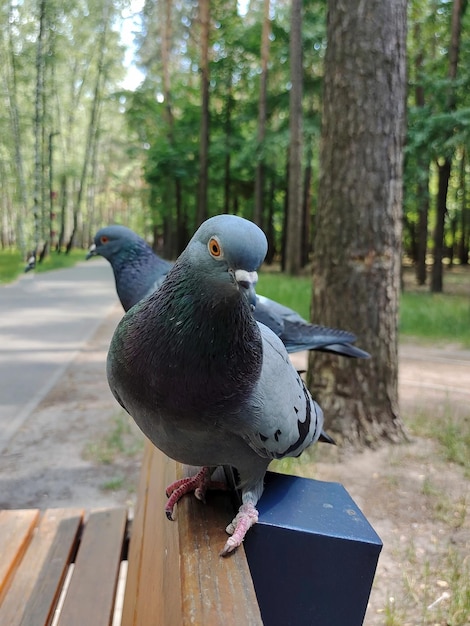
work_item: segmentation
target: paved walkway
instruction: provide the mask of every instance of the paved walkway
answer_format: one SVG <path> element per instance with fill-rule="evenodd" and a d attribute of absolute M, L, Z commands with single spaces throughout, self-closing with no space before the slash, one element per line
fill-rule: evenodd
<path fill-rule="evenodd" d="M 24 275 L 14 283 L 0 287 L 0 455 L 14 435 L 61 376 L 69 364 L 116 304 L 117 300 L 111 266 L 103 259 L 94 259 L 80 264 L 72 268 L 37 274 L 33 272 Z"/>

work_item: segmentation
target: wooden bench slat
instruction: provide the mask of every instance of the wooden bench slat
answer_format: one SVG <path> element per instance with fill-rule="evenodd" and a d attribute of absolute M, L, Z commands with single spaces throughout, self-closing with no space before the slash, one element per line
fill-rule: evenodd
<path fill-rule="evenodd" d="M 59 626 L 81 626 L 88 624 L 95 626 L 109 626 L 112 620 L 118 576 L 126 530 L 127 510 L 124 507 L 93 512 L 86 523 L 77 555 L 74 569 L 58 621 Z"/>
<path fill-rule="evenodd" d="M 25 552 L 39 517 L 39 510 L 35 509 L 26 509 L 22 510 L 0 510 L 0 604 L 8 586 L 12 579 L 13 573 L 20 562 Z"/>
<path fill-rule="evenodd" d="M 263 625 L 243 547 L 226 559 L 218 555 L 226 540 L 225 527 L 234 515 L 229 493 L 209 492 L 206 506 L 192 497 L 185 497 L 178 505 L 176 522 L 168 522 L 164 514 L 165 488 L 171 482 L 194 470 L 175 463 L 147 442 L 142 469 L 130 546 L 128 576 L 125 593 L 122 626 L 146 626 L 150 624 L 191 624 L 245 626 Z"/>
<path fill-rule="evenodd" d="M 44 513 L 23 559 L 16 572 L 7 594 L 0 608 L 0 624 L 7 626 L 41 626 L 50 622 L 70 560 L 74 550 L 84 511 L 77 509 L 50 509 Z"/>

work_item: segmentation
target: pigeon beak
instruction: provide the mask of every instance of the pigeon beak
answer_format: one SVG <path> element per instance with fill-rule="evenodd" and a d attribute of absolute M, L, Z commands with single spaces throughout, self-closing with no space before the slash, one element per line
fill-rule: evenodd
<path fill-rule="evenodd" d="M 90 259 L 92 257 L 97 255 L 96 248 L 96 244 L 93 243 L 90 247 L 88 252 L 86 256 L 86 260 Z"/>
<path fill-rule="evenodd" d="M 241 291 L 245 296 L 248 302 L 253 309 L 256 305 L 256 295 L 255 286 L 258 280 L 258 275 L 256 271 L 250 272 L 243 270 L 239 269 L 235 271 L 235 278 L 239 287 Z"/>

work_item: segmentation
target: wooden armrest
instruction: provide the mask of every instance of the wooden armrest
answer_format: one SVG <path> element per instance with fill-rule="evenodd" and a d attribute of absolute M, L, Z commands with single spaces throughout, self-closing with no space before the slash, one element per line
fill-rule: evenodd
<path fill-rule="evenodd" d="M 148 442 L 145 450 L 129 552 L 129 563 L 123 610 L 122 626 L 147 626 L 151 624 L 229 624 L 233 626 L 256 626 L 262 623 L 250 573 L 243 548 L 227 558 L 220 557 L 219 553 L 226 541 L 225 527 L 233 518 L 234 512 L 229 493 L 209 492 L 207 505 L 188 495 L 178 503 L 175 522 L 168 521 L 164 513 L 166 486 L 175 480 L 195 471 L 172 461 Z"/>

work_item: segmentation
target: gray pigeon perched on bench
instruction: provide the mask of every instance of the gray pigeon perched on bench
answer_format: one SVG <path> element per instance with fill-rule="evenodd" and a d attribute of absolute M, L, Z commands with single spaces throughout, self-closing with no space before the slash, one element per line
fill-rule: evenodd
<path fill-rule="evenodd" d="M 125 311 L 158 288 L 162 283 L 172 265 L 154 253 L 151 247 L 140 237 L 130 229 L 119 225 L 112 225 L 100 229 L 95 236 L 87 257 L 101 255 L 109 261 L 113 269 L 118 296 Z M 356 340 L 355 335 L 344 330 L 334 329 L 309 323 L 293 310 L 261 295 L 256 295 L 254 314 L 256 319 L 272 329 L 283 342 L 289 353 L 307 350 L 317 350 L 357 358 L 368 358 L 370 354 L 353 345 Z"/>
<path fill-rule="evenodd" d="M 240 545 L 247 531 L 258 520 L 256 505 L 263 491 L 263 480 L 270 461 L 288 456 L 297 456 L 320 438 L 331 441 L 323 432 L 323 414 L 290 361 L 283 343 L 269 328 L 255 321 L 246 295 L 256 284 L 258 270 L 268 249 L 265 234 L 253 223 L 233 215 L 221 215 L 209 219 L 201 225 L 159 289 L 127 312 L 116 329 L 109 349 L 107 365 L 108 382 L 115 397 L 133 418 L 147 437 L 168 456 L 180 462 L 203 468 L 192 478 L 178 481 L 168 488 L 167 516 L 172 520 L 174 504 L 186 493 L 193 491 L 200 500 L 211 485 L 211 474 L 217 465 L 231 465 L 239 471 L 242 505 L 227 531 L 231 535 L 220 554 L 227 555 Z"/>

